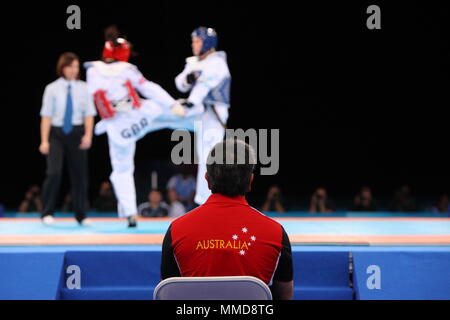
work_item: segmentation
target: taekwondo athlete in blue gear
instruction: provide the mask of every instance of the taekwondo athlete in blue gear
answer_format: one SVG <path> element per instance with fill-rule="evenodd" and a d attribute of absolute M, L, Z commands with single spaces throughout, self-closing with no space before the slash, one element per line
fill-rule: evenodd
<path fill-rule="evenodd" d="M 225 51 L 215 51 L 219 40 L 216 32 L 213 28 L 199 27 L 193 31 L 191 35 L 193 56 L 186 59 L 186 64 L 184 70 L 176 77 L 175 82 L 179 91 L 184 92 L 189 92 L 189 96 L 184 104 L 187 107 L 185 117 L 192 117 L 196 116 L 201 123 L 201 128 L 196 130 L 196 151 L 199 161 L 197 178 L 196 193 L 194 201 L 199 205 L 203 204 L 211 194 L 205 178 L 206 168 L 206 161 L 208 154 L 215 144 L 223 140 L 225 132 L 226 123 L 229 115 L 231 77 L 227 63 L 227 57 Z"/>

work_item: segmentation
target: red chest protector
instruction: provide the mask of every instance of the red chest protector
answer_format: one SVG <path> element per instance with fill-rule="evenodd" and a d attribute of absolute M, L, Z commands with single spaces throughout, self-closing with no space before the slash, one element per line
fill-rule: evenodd
<path fill-rule="evenodd" d="M 106 91 L 99 88 L 94 94 L 94 102 L 99 113 L 102 119 L 109 119 L 113 117 L 117 112 L 112 103 L 106 96 Z M 128 80 L 123 84 L 127 89 L 128 93 L 128 97 L 130 98 L 133 108 L 140 108 L 142 104 L 138 95 L 130 80 Z"/>

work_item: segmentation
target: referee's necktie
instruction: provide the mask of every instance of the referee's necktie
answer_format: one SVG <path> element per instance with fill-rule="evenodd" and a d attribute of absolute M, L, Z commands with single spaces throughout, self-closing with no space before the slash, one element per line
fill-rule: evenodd
<path fill-rule="evenodd" d="M 68 87 L 67 94 L 66 108 L 64 118 L 63 129 L 62 127 L 63 132 L 67 135 L 68 134 L 72 131 L 72 121 L 73 105 L 71 93 L 71 86 L 69 83 Z"/>

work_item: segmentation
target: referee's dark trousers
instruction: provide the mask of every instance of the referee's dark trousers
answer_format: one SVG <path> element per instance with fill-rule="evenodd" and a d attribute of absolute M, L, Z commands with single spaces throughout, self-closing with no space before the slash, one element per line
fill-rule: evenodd
<path fill-rule="evenodd" d="M 63 132 L 62 128 L 52 126 L 49 139 L 50 148 L 49 153 L 46 158 L 47 164 L 46 179 L 43 186 L 43 202 L 44 208 L 42 216 L 53 215 L 55 211 L 55 208 L 60 189 L 64 158 L 68 159 L 67 160 L 71 183 L 71 190 L 73 209 L 76 215 L 76 219 L 79 223 L 86 217 L 87 187 L 87 150 L 82 150 L 79 148 L 84 131 L 84 125 L 73 126 L 73 130 L 67 135 Z"/>

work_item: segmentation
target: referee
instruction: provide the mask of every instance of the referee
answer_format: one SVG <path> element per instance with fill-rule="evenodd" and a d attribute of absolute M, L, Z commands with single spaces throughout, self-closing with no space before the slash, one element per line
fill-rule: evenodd
<path fill-rule="evenodd" d="M 60 55 L 56 68 L 59 78 L 46 86 L 43 97 L 43 102 L 41 110 L 41 143 L 38 150 L 46 156 L 47 164 L 46 178 L 43 187 L 43 205 L 42 220 L 44 224 L 49 225 L 55 221 L 53 217 L 61 181 L 64 157 L 67 159 L 71 182 L 71 190 L 76 221 L 81 225 L 88 226 L 91 222 L 86 218 L 87 194 L 87 150 L 91 147 L 94 119 L 96 112 L 92 99 L 88 92 L 86 83 L 79 80 L 79 59 L 76 54 L 68 52 Z"/>

